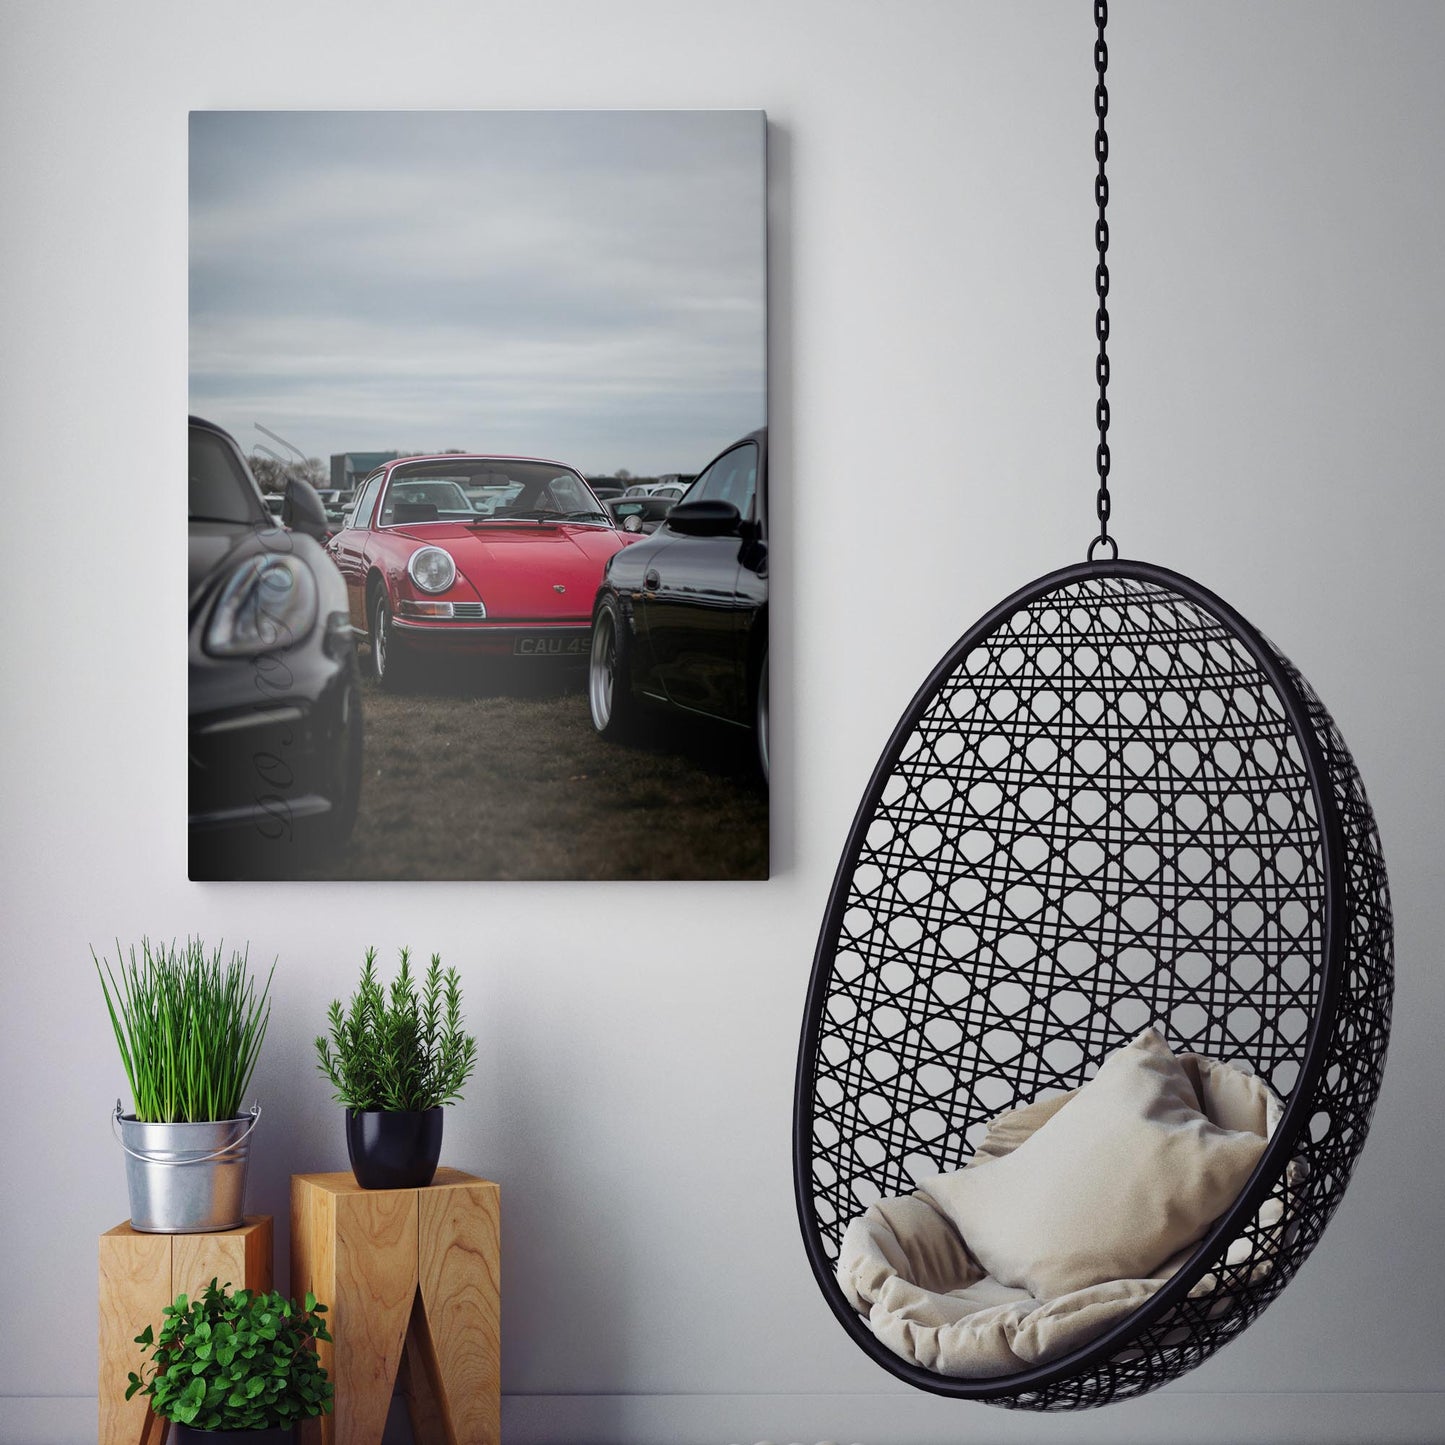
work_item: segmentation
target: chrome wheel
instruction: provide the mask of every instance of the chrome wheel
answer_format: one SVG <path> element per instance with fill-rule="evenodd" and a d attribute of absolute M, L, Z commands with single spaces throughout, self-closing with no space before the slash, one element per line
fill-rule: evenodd
<path fill-rule="evenodd" d="M 407 691 L 415 680 L 416 660 L 404 642 L 398 640 L 393 631 L 392 615 L 385 591 L 378 590 L 372 603 L 370 636 L 372 673 L 376 681 L 387 691 Z"/>
<path fill-rule="evenodd" d="M 589 705 L 594 728 L 600 733 L 606 732 L 612 720 L 614 696 L 616 687 L 617 646 L 616 625 L 610 609 L 603 608 L 595 622 L 589 662 Z"/>
<path fill-rule="evenodd" d="M 767 653 L 763 655 L 759 676 L 755 710 L 755 727 L 759 765 L 764 782 L 770 782 L 769 723 L 768 682 L 769 674 Z"/>
<path fill-rule="evenodd" d="M 386 681 L 388 659 L 390 614 L 385 595 L 379 593 L 373 605 L 371 635 L 371 651 L 373 672 L 376 679 L 381 682 Z"/>
<path fill-rule="evenodd" d="M 594 616 L 588 675 L 589 708 L 594 727 L 599 735 L 611 741 L 626 741 L 633 735 L 636 722 L 637 704 L 633 696 L 630 672 L 630 635 L 616 596 L 605 594 L 598 603 Z"/>

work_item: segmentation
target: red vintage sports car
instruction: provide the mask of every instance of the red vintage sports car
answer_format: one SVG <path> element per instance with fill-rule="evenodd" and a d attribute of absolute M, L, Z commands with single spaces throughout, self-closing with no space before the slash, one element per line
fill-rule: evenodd
<path fill-rule="evenodd" d="M 342 527 L 326 544 L 347 584 L 352 625 L 369 640 L 372 674 L 386 687 L 404 686 L 419 655 L 444 653 L 585 661 L 590 644 L 592 603 L 607 560 L 634 538 L 618 528 L 575 469 L 542 459 L 468 455 L 409 457 L 388 463 L 363 481 Z"/>

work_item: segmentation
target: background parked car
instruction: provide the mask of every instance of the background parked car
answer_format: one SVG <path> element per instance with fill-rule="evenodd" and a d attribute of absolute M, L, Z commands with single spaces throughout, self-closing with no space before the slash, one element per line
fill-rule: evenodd
<path fill-rule="evenodd" d="M 633 731 L 640 705 L 651 702 L 753 730 L 763 777 L 769 770 L 766 480 L 767 438 L 765 429 L 749 435 L 725 451 L 704 470 L 656 531 L 614 555 L 608 564 L 595 600 L 588 688 L 592 724 L 605 737 L 622 740 Z"/>
<path fill-rule="evenodd" d="M 687 490 L 687 486 L 677 482 L 652 482 L 631 485 L 621 494 L 625 497 L 657 497 L 674 501 L 681 499 Z"/>
<path fill-rule="evenodd" d="M 620 497 L 606 502 L 605 506 L 618 526 L 628 532 L 651 533 L 657 529 L 676 503 L 673 499 L 655 496 L 638 496 L 634 497 Z"/>
<path fill-rule="evenodd" d="M 355 820 L 361 780 L 362 727 L 356 659 L 343 580 L 319 543 L 327 528 L 322 504 L 309 484 L 294 479 L 283 494 L 282 526 L 277 525 L 234 440 L 221 428 L 192 416 L 189 423 L 189 851 L 191 878 L 294 876 L 347 839 Z"/>

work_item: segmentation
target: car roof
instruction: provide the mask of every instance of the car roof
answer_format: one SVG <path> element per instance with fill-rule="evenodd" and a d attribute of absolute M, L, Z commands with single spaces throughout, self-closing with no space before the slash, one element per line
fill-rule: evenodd
<path fill-rule="evenodd" d="M 580 470 L 570 464 L 544 457 L 500 454 L 445 453 L 441 454 L 426 454 L 393 459 L 384 464 L 390 470 L 402 465 L 421 462 L 452 462 L 473 461 L 529 462 L 550 466 L 556 466 L 581 475 Z"/>
<path fill-rule="evenodd" d="M 731 441 L 724 447 L 709 461 L 708 465 L 736 447 L 747 442 L 753 442 L 759 445 L 766 455 L 769 428 L 765 425 Z"/>
<path fill-rule="evenodd" d="M 604 504 L 610 508 L 624 507 L 629 508 L 641 506 L 659 506 L 664 504 L 667 499 L 652 495 L 639 495 L 604 499 Z"/>
<path fill-rule="evenodd" d="M 236 445 L 234 437 L 227 431 L 219 425 L 194 415 L 188 415 L 188 425 L 192 427 L 198 427 L 218 435 Z"/>

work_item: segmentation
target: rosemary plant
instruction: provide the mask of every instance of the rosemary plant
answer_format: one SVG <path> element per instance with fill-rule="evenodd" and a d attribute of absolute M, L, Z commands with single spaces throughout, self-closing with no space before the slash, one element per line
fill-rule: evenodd
<path fill-rule="evenodd" d="M 439 955 L 433 955 L 419 994 L 411 971 L 408 949 L 401 949 L 399 973 L 387 989 L 377 975 L 374 949 L 367 950 L 358 988 L 345 1012 L 338 998 L 329 1006 L 329 1037 L 320 1034 L 315 1041 L 319 1070 L 331 1081 L 337 1102 L 354 1111 L 421 1111 L 456 1102 L 475 1065 L 476 1039 L 461 1030 L 461 988 L 455 967 L 442 972 Z"/>
<path fill-rule="evenodd" d="M 143 938 L 138 961 L 134 945 L 126 961 L 117 942 L 117 967 L 93 956 L 134 1101 L 135 1117 L 144 1122 L 203 1122 L 237 1117 L 266 1033 L 270 1009 L 268 994 L 275 963 L 258 997 L 245 954 L 235 953 L 224 964 L 222 947 L 208 954 L 200 939 L 188 939 L 183 947 L 154 945 Z"/>

